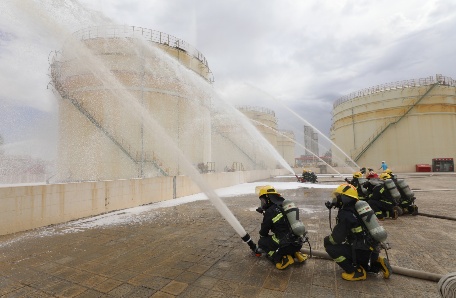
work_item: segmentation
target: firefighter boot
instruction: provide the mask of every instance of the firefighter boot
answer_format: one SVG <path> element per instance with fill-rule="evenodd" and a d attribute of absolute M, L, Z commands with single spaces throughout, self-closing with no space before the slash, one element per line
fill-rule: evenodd
<path fill-rule="evenodd" d="M 351 281 L 365 280 L 367 276 L 366 272 L 362 266 L 358 266 L 353 273 L 348 273 L 344 272 L 341 276 L 344 280 Z"/>
<path fill-rule="evenodd" d="M 397 219 L 399 215 L 399 211 L 398 208 L 400 208 L 396 206 L 394 207 L 393 208 L 393 209 L 391 213 L 391 219 L 395 220 Z"/>
<path fill-rule="evenodd" d="M 284 255 L 280 261 L 276 263 L 276 268 L 280 270 L 286 269 L 288 266 L 294 263 L 294 260 L 292 256 L 290 255 Z"/>
<path fill-rule="evenodd" d="M 415 205 L 413 205 L 408 208 L 412 211 L 410 212 L 413 216 L 418 215 L 418 207 Z"/>
<path fill-rule="evenodd" d="M 386 279 L 388 279 L 392 273 L 392 269 L 389 263 L 388 259 L 387 259 L 383 257 L 379 257 L 377 260 L 377 261 L 380 265 L 380 269 L 381 269 L 383 273 L 383 277 Z"/>
<path fill-rule="evenodd" d="M 301 263 L 307 260 L 308 258 L 308 256 L 307 255 L 302 253 L 299 251 L 297 252 L 295 252 L 295 258 L 299 261 L 297 262 Z"/>

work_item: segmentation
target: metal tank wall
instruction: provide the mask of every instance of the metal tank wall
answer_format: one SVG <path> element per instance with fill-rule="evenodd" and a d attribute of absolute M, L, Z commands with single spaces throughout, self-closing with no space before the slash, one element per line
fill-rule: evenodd
<path fill-rule="evenodd" d="M 295 164 L 295 136 L 293 131 L 281 130 L 280 130 L 278 135 L 277 136 L 277 149 L 278 151 L 290 166 L 294 166 Z"/>
<path fill-rule="evenodd" d="M 59 162 L 61 175 L 58 180 L 72 181 L 77 180 L 92 180 L 175 175 L 179 174 L 179 159 L 171 148 L 177 144 L 192 164 L 205 163 L 211 160 L 211 143 L 210 100 L 202 88 L 193 85 L 177 72 L 179 68 L 169 62 L 169 57 L 159 47 L 175 57 L 178 61 L 204 78 L 209 86 L 214 79 L 203 56 L 184 42 L 166 34 L 148 29 L 121 26 L 117 27 L 89 28 L 75 33 L 75 37 L 85 46 L 75 50 L 70 44 L 65 45 L 61 55 L 54 58 L 51 68 L 53 83 L 61 98 L 59 102 L 60 121 Z"/>
<path fill-rule="evenodd" d="M 277 149 L 277 119 L 273 110 L 261 107 L 239 106 L 238 109 L 240 111 L 250 119 L 253 120 L 253 123 L 258 130 L 273 146 L 273 147 Z"/>
<path fill-rule="evenodd" d="M 415 172 L 417 164 L 431 164 L 432 158 L 441 157 L 456 157 L 456 136 L 454 132 L 456 128 L 456 83 L 452 78 L 439 75 L 429 77 L 385 84 L 361 90 L 341 98 L 334 103 L 332 115 L 331 140 L 353 159 L 361 167 L 371 167 L 377 170 L 380 166 L 381 161 L 385 161 L 393 171 L 402 172 Z M 332 152 L 343 160 L 347 159 L 333 146 Z"/>

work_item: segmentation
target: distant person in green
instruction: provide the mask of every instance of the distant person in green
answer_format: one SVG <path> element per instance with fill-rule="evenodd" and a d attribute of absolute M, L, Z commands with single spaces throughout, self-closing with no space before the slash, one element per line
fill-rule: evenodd
<path fill-rule="evenodd" d="M 382 171 L 386 171 L 384 170 L 388 169 L 388 167 L 385 161 L 382 161 L 381 163 L 381 167 L 378 169 L 382 169 Z"/>

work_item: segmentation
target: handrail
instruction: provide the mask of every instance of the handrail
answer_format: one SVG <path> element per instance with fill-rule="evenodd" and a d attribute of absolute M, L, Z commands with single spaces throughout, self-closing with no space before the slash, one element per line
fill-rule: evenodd
<path fill-rule="evenodd" d="M 77 31 L 73 33 L 73 36 L 81 40 L 100 38 L 128 38 L 141 37 L 148 41 L 175 48 L 188 53 L 207 67 L 210 82 L 214 82 L 214 76 L 209 67 L 208 62 L 204 55 L 184 40 L 178 38 L 163 32 L 136 26 L 118 25 L 106 25 L 102 26 L 88 27 Z"/>
<path fill-rule="evenodd" d="M 356 155 L 357 156 L 353 159 L 356 163 L 359 159 L 376 140 L 392 125 L 396 124 L 404 118 L 421 100 L 426 97 L 429 93 L 435 86 L 440 84 L 441 83 L 437 82 L 433 84 L 432 84 L 430 88 L 412 105 L 411 105 L 409 109 L 400 116 L 396 121 L 392 122 L 391 122 L 384 127 L 376 131 L 377 132 L 373 134 L 373 137 L 369 138 L 361 147 L 361 151 Z"/>
<path fill-rule="evenodd" d="M 125 144 L 127 143 L 121 138 L 119 139 L 122 141 L 118 141 L 116 137 L 112 134 L 99 122 L 75 99 L 70 97 L 66 97 L 76 108 L 99 129 L 125 154 L 135 163 L 138 164 L 142 161 L 134 158 L 134 157 L 127 148 L 130 149 L 130 146 Z M 150 161 L 159 171 L 163 176 L 170 176 L 161 166 L 159 160 L 154 155 L 152 159 L 146 160 L 148 159 L 142 160 L 146 162 Z M 147 157 L 147 153 L 143 156 Z M 137 151 L 136 156 L 139 155 Z"/>
<path fill-rule="evenodd" d="M 259 107 L 251 106 L 245 105 L 247 106 L 236 106 L 236 110 L 237 109 L 241 111 L 259 112 L 260 112 L 264 113 L 269 114 L 275 117 L 275 112 L 272 110 L 268 108 L 263 107 Z"/>
<path fill-rule="evenodd" d="M 120 137 L 120 141 L 112 134 L 99 122 L 92 116 L 90 112 L 86 110 L 83 106 L 66 91 L 62 85 L 57 79 L 60 74 L 60 70 L 59 68 L 61 63 L 56 60 L 54 55 L 51 65 L 51 74 L 52 86 L 59 94 L 63 99 L 67 99 L 91 122 L 99 129 L 130 159 L 137 164 L 144 161 L 148 161 L 147 159 L 138 161 L 130 152 L 131 151 L 126 149 L 131 147 Z M 153 153 L 153 157 L 150 161 L 159 171 L 163 176 L 169 176 L 169 172 L 164 169 L 161 166 L 162 163 L 155 157 L 155 153 Z M 147 157 L 147 153 L 143 156 Z M 138 151 L 135 155 L 138 156 Z"/>
<path fill-rule="evenodd" d="M 424 78 L 405 80 L 390 83 L 382 84 L 367 88 L 359 90 L 343 96 L 336 100 L 333 104 L 333 109 L 339 105 L 347 101 L 351 100 L 355 98 L 364 96 L 380 92 L 391 90 L 422 86 L 428 86 L 437 83 L 448 86 L 456 87 L 456 80 L 454 80 L 450 77 L 444 76 L 438 73 L 435 78 L 431 76 Z"/>

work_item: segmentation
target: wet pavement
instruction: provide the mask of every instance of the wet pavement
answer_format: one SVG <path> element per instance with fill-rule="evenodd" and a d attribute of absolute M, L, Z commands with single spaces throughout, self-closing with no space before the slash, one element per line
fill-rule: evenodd
<path fill-rule="evenodd" d="M 341 270 L 333 261 L 312 257 L 303 264 L 294 264 L 280 272 L 269 260 L 253 256 L 246 244 L 214 207 L 210 201 L 202 200 L 165 208 L 161 208 L 138 214 L 132 220 L 88 228 L 68 228 L 68 224 L 49 227 L 0 237 L 0 297 L 439 297 L 437 282 L 396 274 L 386 281 L 381 276 L 369 275 L 366 281 L 350 282 L 340 279 Z M 456 240 L 455 221 L 424 216 L 408 216 L 382 222 L 388 233 L 388 241 L 392 247 L 388 252 L 391 265 L 400 267 L 444 275 L 456 271 Z M 456 218 L 456 174 L 411 173 L 399 174 L 399 178 L 405 178 L 415 193 L 420 212 Z M 292 200 L 301 208 L 301 217 L 306 227 L 313 250 L 324 251 L 323 238 L 330 233 L 329 214 L 324 204 L 330 197 L 331 189 L 300 188 L 280 191 L 284 197 Z M 223 198 L 223 200 L 256 243 L 262 216 L 254 211 L 260 202 L 254 194 Z M 319 184 L 340 184 L 342 178 L 326 176 L 319 178 Z M 297 181 L 294 177 L 269 179 L 270 184 L 274 185 L 274 181 Z M 333 210 L 331 226 L 335 225 Z"/>

